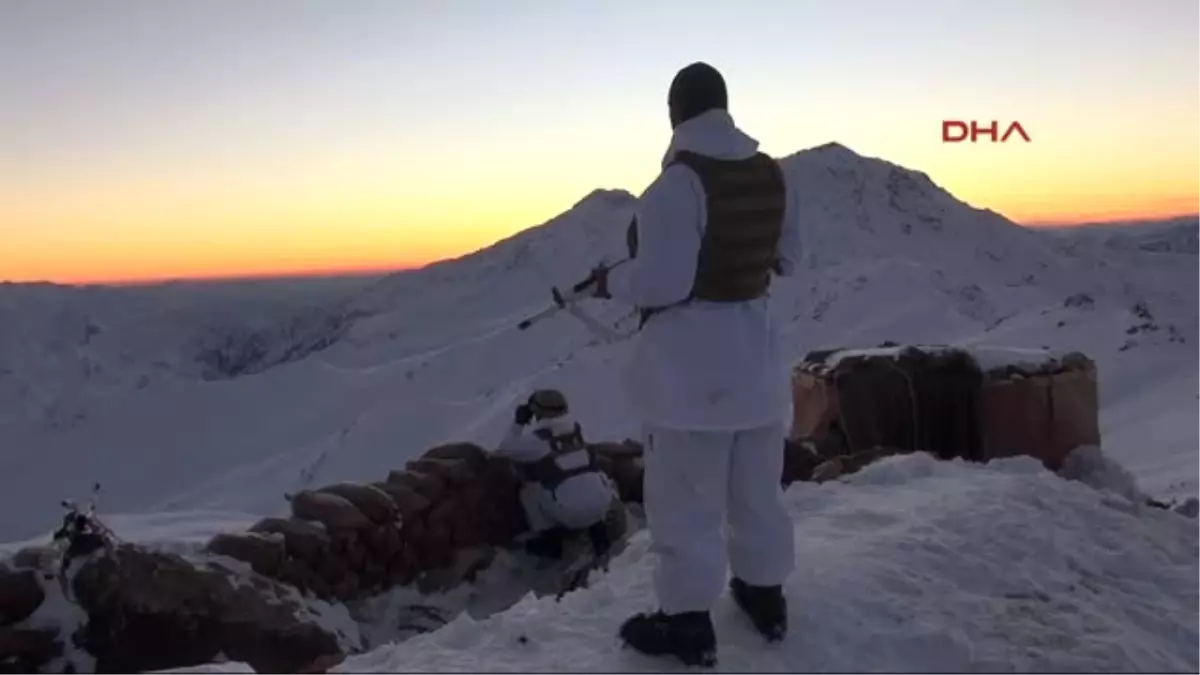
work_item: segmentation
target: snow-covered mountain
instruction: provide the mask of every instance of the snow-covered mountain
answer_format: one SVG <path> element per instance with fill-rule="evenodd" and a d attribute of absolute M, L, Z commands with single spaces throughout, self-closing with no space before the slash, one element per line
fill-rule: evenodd
<path fill-rule="evenodd" d="M 602 258 L 619 259 L 636 199 L 623 191 L 596 191 L 560 216 L 468 256 L 381 278 L 287 283 L 175 285 L 138 288 L 74 288 L 45 285 L 0 285 L 0 542 L 41 537 L 58 522 L 58 499 L 83 495 L 95 480 L 103 483 L 105 520 L 126 538 L 181 546 L 286 510 L 282 493 L 339 480 L 373 479 L 434 444 L 458 439 L 491 444 L 508 423 L 513 405 L 535 386 L 566 390 L 591 437 L 617 439 L 637 432 L 622 399 L 619 376 L 629 343 L 606 344 L 566 314 L 519 332 L 517 323 L 549 302 L 549 287 L 574 282 Z M 801 565 L 790 589 L 800 613 L 796 633 L 781 649 L 764 652 L 727 607 L 717 614 L 723 669 L 785 670 L 1195 669 L 1197 542 L 1195 522 L 1172 513 L 1139 509 L 1120 495 L 1060 480 L 1023 458 L 970 467 L 916 456 L 890 459 L 840 483 L 791 487 Z M 1142 490 L 1162 498 L 1197 494 L 1197 252 L 1185 229 L 1051 232 L 1020 227 L 994 213 L 964 205 L 922 174 L 830 144 L 782 160 L 806 226 L 805 273 L 775 285 L 775 304 L 794 358 L 814 349 L 892 341 L 1080 349 L 1097 360 L 1100 368 L 1104 454 L 1131 469 Z M 650 607 L 646 533 L 639 533 L 608 576 L 559 603 L 529 598 L 484 621 L 461 616 L 443 629 L 348 660 L 339 669 L 351 672 L 411 670 L 644 670 L 665 667 L 616 650 L 613 630 L 626 613 Z M 609 323 L 624 317 L 629 308 L 593 300 L 589 309 Z"/>
<path fill-rule="evenodd" d="M 283 508 L 282 493 L 311 483 L 378 475 L 432 444 L 452 440 L 492 441 L 501 430 L 514 403 L 533 385 L 564 387 L 595 437 L 621 437 L 636 431 L 621 401 L 618 368 L 628 344 L 600 345 L 584 326 L 564 315 L 519 332 L 515 323 L 547 302 L 549 286 L 575 281 L 602 257 L 620 258 L 635 198 L 621 191 L 596 191 L 561 216 L 470 255 L 414 271 L 340 285 L 229 287 L 227 291 L 172 286 L 134 289 L 15 286 L 0 287 L 0 473 L 0 540 L 32 536 L 55 522 L 58 498 L 84 492 L 95 480 L 105 484 L 107 511 L 226 509 L 269 515 Z M 1155 463 L 1139 447 L 1145 432 L 1112 424 L 1125 418 L 1173 422 L 1195 415 L 1197 300 L 1195 255 L 1175 255 L 1176 264 L 1149 263 L 1142 252 L 1062 249 L 1054 238 L 961 203 L 923 175 L 831 143 L 783 159 L 807 226 L 807 273 L 776 286 L 776 307 L 796 358 L 817 347 L 899 341 L 1079 347 L 1100 361 L 1108 443 L 1133 462 Z M 1161 452 L 1196 466 L 1195 424 L 1163 438 Z M 1195 491 L 1194 471 L 1183 481 L 1166 469 L 1145 478 L 1158 492 Z M 628 309 L 595 301 L 597 315 L 616 322 Z"/>
<path fill-rule="evenodd" d="M 52 428 L 76 425 L 86 419 L 91 397 L 114 396 L 167 379 L 218 379 L 257 371 L 308 354 L 334 341 L 359 314 L 341 306 L 344 299 L 374 280 L 367 277 L 295 281 L 275 280 L 252 282 L 180 282 L 150 287 L 77 287 L 48 284 L 0 284 L 0 423 L 32 419 Z"/>
<path fill-rule="evenodd" d="M 1151 253 L 1169 253 L 1196 256 L 1200 247 L 1200 217 L 1192 215 L 1162 220 L 1098 223 L 1085 223 L 1068 227 L 1045 228 L 1044 232 L 1060 238 L 1059 250 L 1076 251 L 1081 247 L 1103 248 L 1125 252 L 1140 251 Z"/>

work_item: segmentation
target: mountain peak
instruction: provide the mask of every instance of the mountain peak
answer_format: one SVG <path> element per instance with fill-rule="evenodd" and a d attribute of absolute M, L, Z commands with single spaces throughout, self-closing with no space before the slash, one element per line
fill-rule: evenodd
<path fill-rule="evenodd" d="M 623 189 L 595 189 L 575 204 L 573 208 L 577 208 L 589 204 L 593 203 L 610 207 L 623 207 L 636 200 L 635 195 Z"/>
<path fill-rule="evenodd" d="M 808 152 L 821 153 L 833 155 L 841 155 L 856 158 L 863 158 L 863 156 L 849 148 L 849 147 L 838 142 L 831 141 L 800 152 Z"/>

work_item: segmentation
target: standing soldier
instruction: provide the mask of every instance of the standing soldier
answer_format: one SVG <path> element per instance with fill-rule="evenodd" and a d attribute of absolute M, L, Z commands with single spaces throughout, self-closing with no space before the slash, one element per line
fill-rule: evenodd
<path fill-rule="evenodd" d="M 595 295 L 635 304 L 641 311 L 642 325 L 627 377 L 632 406 L 643 416 L 646 517 L 658 558 L 655 579 L 659 611 L 630 617 L 619 631 L 626 644 L 648 655 L 674 655 L 689 664 L 715 665 L 716 643 L 710 612 L 725 587 L 727 566 L 732 569 L 731 591 L 736 603 L 770 642 L 783 639 L 788 624 L 783 586 L 794 567 L 794 533 L 781 488 L 786 413 L 791 399 L 787 363 L 769 308 L 768 290 L 772 274 L 791 275 L 797 267 L 800 250 L 796 206 L 777 161 L 758 151 L 758 143 L 737 128 L 728 112 L 725 79 L 708 64 L 694 63 L 679 72 L 669 88 L 668 107 L 674 133 L 660 174 L 642 197 L 630 243 L 637 253 L 623 275 L 610 277 L 604 268 L 594 271 Z M 722 533 L 728 521 L 728 543 Z"/>

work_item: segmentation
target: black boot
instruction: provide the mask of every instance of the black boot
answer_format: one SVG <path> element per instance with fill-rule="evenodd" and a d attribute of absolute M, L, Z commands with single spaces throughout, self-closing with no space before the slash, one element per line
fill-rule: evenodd
<path fill-rule="evenodd" d="M 716 663 L 716 639 L 709 612 L 691 612 L 669 615 L 659 611 L 652 614 L 639 614 L 630 618 L 621 626 L 620 637 L 626 644 L 645 655 L 654 656 L 674 656 L 688 666 L 714 667 Z"/>
<path fill-rule="evenodd" d="M 601 558 L 608 553 L 612 546 L 612 542 L 609 533 L 607 523 L 603 521 L 588 528 L 587 533 L 593 549 L 594 557 Z"/>
<path fill-rule="evenodd" d="M 781 586 L 753 586 L 735 577 L 729 582 L 734 600 L 739 607 L 751 620 L 757 630 L 770 642 L 782 641 L 787 631 L 787 605 Z"/>

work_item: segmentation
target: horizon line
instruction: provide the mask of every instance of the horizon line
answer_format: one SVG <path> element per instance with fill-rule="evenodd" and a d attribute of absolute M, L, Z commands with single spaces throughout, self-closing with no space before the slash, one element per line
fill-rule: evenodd
<path fill-rule="evenodd" d="M 169 275 L 128 279 L 116 278 L 69 282 L 55 281 L 50 279 L 18 281 L 0 279 L 0 286 L 11 285 L 48 285 L 79 288 L 98 287 L 110 287 L 121 288 L 162 286 L 174 284 L 209 284 L 262 282 L 296 280 L 339 279 L 359 277 L 386 276 L 393 274 L 418 270 L 434 265 L 467 257 L 491 247 L 508 237 L 504 237 L 477 249 L 418 264 L 326 268 L 236 273 L 217 273 L 194 276 L 177 276 Z M 1029 228 L 1080 227 L 1116 224 L 1134 225 L 1160 223 L 1168 221 L 1200 217 L 1200 211 L 1148 217 L 1119 217 L 1097 220 L 1069 220 L 1053 219 L 1018 222 L 1009 220 L 1018 226 Z M 508 236 L 514 236 L 526 230 L 540 227 L 543 223 L 513 233 Z"/>

